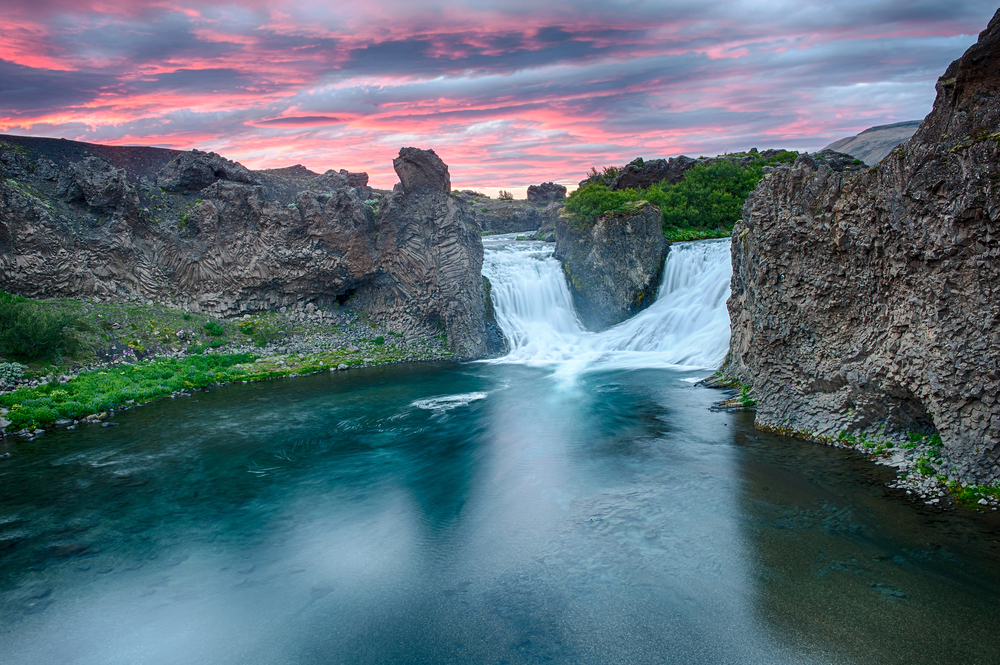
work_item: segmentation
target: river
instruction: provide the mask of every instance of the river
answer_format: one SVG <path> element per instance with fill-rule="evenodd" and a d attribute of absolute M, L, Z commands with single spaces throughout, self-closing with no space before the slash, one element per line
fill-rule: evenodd
<path fill-rule="evenodd" d="M 119 414 L 117 427 L 50 432 L 34 441 L 8 440 L 12 458 L 0 460 L 0 663 L 892 663 L 999 662 L 1000 525 L 995 516 L 931 508 L 884 487 L 891 473 L 851 452 L 756 432 L 751 414 L 710 411 L 720 393 L 693 385 L 721 362 L 727 344 L 728 240 L 675 245 L 668 257 L 660 297 L 649 309 L 598 335 L 580 330 L 551 245 L 489 238 L 484 266 L 512 353 L 493 361 L 386 366 L 216 389 Z"/>

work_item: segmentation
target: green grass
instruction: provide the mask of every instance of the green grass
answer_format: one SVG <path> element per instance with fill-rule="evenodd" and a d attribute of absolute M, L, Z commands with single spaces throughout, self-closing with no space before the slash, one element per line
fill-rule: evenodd
<path fill-rule="evenodd" d="M 240 381 L 253 381 L 325 370 L 344 364 L 350 366 L 418 360 L 423 358 L 380 335 L 357 351 L 343 349 L 324 351 L 302 356 L 295 355 L 260 358 L 254 354 L 192 354 L 181 359 L 161 358 L 135 364 L 118 365 L 83 373 L 64 383 L 53 382 L 32 388 L 23 387 L 0 396 L 0 405 L 8 409 L 5 418 L 13 423 L 7 428 L 12 431 L 50 425 L 60 418 L 77 419 L 124 406 L 130 401 L 145 402 L 172 394 L 176 391 L 194 389 Z M 428 349 L 431 358 L 451 355 Z"/>
<path fill-rule="evenodd" d="M 249 319 L 217 319 L 207 314 L 189 312 L 159 304 L 119 303 L 98 303 L 66 298 L 30 300 L 0 292 L 0 340 L 9 340 L 6 344 L 0 342 L 0 362 L 16 360 L 28 366 L 28 375 L 35 376 L 67 372 L 79 367 L 104 362 L 111 358 L 131 361 L 163 353 L 183 352 L 200 353 L 206 348 L 217 348 L 227 344 L 252 344 L 262 347 L 273 341 L 307 332 L 308 326 L 286 320 L 274 313 L 255 315 Z"/>
<path fill-rule="evenodd" d="M 83 373 L 68 382 L 60 384 L 53 382 L 32 388 L 24 387 L 0 396 L 0 404 L 8 409 L 7 419 L 11 421 L 13 429 L 31 428 L 50 424 L 60 418 L 79 418 L 125 405 L 128 400 L 147 401 L 181 390 L 199 388 L 244 378 L 251 373 L 244 364 L 254 362 L 255 357 L 249 354 L 190 356 L 180 360 L 171 358 Z"/>

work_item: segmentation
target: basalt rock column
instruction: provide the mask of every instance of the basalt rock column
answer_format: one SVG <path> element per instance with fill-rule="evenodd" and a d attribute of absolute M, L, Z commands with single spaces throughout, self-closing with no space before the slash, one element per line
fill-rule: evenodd
<path fill-rule="evenodd" d="M 806 156 L 766 174 L 743 208 L 743 221 L 734 227 L 730 359 L 725 371 L 755 388 L 758 427 L 819 439 L 834 439 L 843 431 L 901 434 L 936 427 L 943 440 L 944 471 L 954 478 L 982 483 L 1000 482 L 1000 11 L 978 40 L 938 81 L 935 106 L 911 140 L 897 147 L 873 169 L 852 170 L 840 162 Z"/>
<path fill-rule="evenodd" d="M 491 346 L 486 325 L 486 297 L 482 275 L 483 250 L 480 230 L 461 199 L 450 195 L 450 178 L 447 166 L 432 150 L 403 148 L 393 164 L 401 182 L 381 208 L 376 224 L 378 275 L 356 293 L 358 305 L 393 329 L 420 335 L 446 334 L 448 348 L 460 358 L 478 358 L 500 350 Z"/>

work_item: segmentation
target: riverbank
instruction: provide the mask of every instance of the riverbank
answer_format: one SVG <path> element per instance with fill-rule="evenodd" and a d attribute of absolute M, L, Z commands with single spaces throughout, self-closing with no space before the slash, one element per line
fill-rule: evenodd
<path fill-rule="evenodd" d="M 74 355 L 28 364 L 3 363 L 9 380 L 0 387 L 0 434 L 34 437 L 57 425 L 73 427 L 80 422 L 104 422 L 115 413 L 164 397 L 188 395 L 194 390 L 237 382 L 249 382 L 333 370 L 405 362 L 445 360 L 452 357 L 443 334 L 431 339 L 407 338 L 390 331 L 349 308 L 319 309 L 312 306 L 238 319 L 217 319 L 153 304 L 129 303 L 94 303 L 64 299 L 32 302 L 51 311 L 74 311 L 77 316 L 68 341 Z"/>
<path fill-rule="evenodd" d="M 760 431 L 860 452 L 875 464 L 896 468 L 897 476 L 887 487 L 901 490 L 927 505 L 953 510 L 955 504 L 983 512 L 1000 510 L 1000 486 L 987 486 L 959 482 L 949 479 L 942 453 L 942 440 L 938 433 L 906 433 L 885 431 L 872 435 L 862 430 L 843 430 L 834 437 L 820 435 L 814 432 L 770 427 L 755 424 Z M 714 405 L 713 410 L 734 412 L 743 411 L 755 412 L 757 403 L 751 386 L 735 381 L 717 371 L 713 376 L 698 382 L 703 387 L 732 391 L 732 395 Z"/>

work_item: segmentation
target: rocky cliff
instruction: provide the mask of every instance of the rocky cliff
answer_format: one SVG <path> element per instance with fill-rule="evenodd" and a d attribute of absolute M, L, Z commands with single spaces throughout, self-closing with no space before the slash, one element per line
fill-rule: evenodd
<path fill-rule="evenodd" d="M 471 218 L 463 202 L 450 194 L 450 179 L 447 167 L 433 151 L 403 148 L 393 164 L 401 182 L 397 192 L 382 204 L 378 217 L 375 249 L 377 274 L 356 291 L 357 305 L 390 327 L 426 336 L 445 333 L 450 349 L 461 358 L 479 357 L 501 350 L 490 346 L 495 337 L 489 334 L 486 315 L 488 306 L 482 273 L 483 251 L 480 228 Z"/>
<path fill-rule="evenodd" d="M 564 201 L 499 200 L 464 192 L 458 196 L 465 204 L 468 212 L 483 231 L 495 233 L 515 233 L 534 231 L 544 228 L 552 228 L 564 207 Z"/>
<path fill-rule="evenodd" d="M 555 226 L 556 244 L 554 255 L 561 262 L 578 316 L 589 331 L 600 331 L 624 320 L 655 301 L 660 282 L 668 245 L 663 235 L 660 209 L 645 202 L 639 202 L 635 207 L 621 212 L 604 214 L 591 224 L 569 215 L 560 217 Z"/>
<path fill-rule="evenodd" d="M 55 140 L 0 136 L 0 288 L 29 297 L 61 296 L 156 301 L 227 317 L 312 302 L 324 306 L 354 298 L 371 315 L 402 334 L 447 334 L 450 348 L 460 357 L 477 357 L 490 353 L 486 344 L 484 291 L 481 276 L 482 248 L 477 224 L 461 202 L 448 197 L 447 168 L 431 151 L 404 148 L 394 164 L 404 184 L 381 200 L 368 188 L 365 174 L 330 171 L 318 176 L 301 167 L 255 172 L 212 153 L 171 151 L 148 148 L 119 148 Z M 384 284 L 394 295 L 375 293 Z"/>
<path fill-rule="evenodd" d="M 874 169 L 851 170 L 841 162 L 802 156 L 792 165 L 771 170 L 745 202 L 742 221 L 733 230 L 730 356 L 724 371 L 751 386 L 758 401 L 756 420 L 761 428 L 829 441 L 847 432 L 888 435 L 936 429 L 944 442 L 938 472 L 959 480 L 985 484 L 1000 481 L 1000 171 L 1000 11 L 978 40 L 938 81 L 935 106 L 910 141 L 899 146 Z"/>

